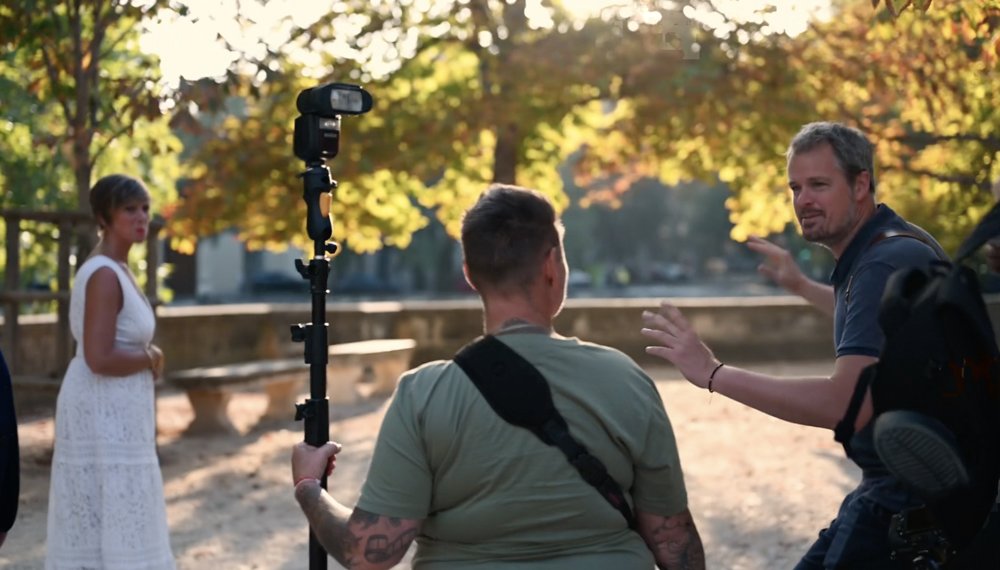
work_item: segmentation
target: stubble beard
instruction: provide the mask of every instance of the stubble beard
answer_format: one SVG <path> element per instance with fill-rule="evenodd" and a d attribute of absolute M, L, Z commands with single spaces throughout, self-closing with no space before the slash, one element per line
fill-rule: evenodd
<path fill-rule="evenodd" d="M 845 220 L 835 228 L 825 229 L 822 224 L 813 227 L 811 231 L 807 231 L 800 221 L 800 227 L 804 239 L 809 242 L 818 244 L 828 248 L 832 248 L 845 239 L 849 235 L 857 220 L 857 207 L 852 201 Z"/>

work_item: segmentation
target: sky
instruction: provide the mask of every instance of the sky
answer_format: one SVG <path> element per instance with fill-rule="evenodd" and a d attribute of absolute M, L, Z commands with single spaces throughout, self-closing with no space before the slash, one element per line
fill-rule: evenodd
<path fill-rule="evenodd" d="M 142 39 L 142 48 L 159 56 L 164 80 L 171 86 L 176 86 L 181 76 L 190 80 L 221 76 L 235 58 L 217 38 L 220 34 L 235 47 L 252 54 L 263 55 L 264 42 L 280 42 L 287 34 L 291 25 L 305 26 L 316 20 L 334 4 L 333 0 L 303 2 L 298 0 L 271 0 L 261 7 L 257 2 L 242 2 L 242 9 L 246 17 L 256 22 L 249 30 L 241 30 L 233 17 L 239 0 L 201 0 L 192 3 L 189 18 L 175 18 L 152 24 Z M 761 18 L 753 13 L 768 4 L 776 5 L 776 9 L 765 21 L 774 32 L 796 35 L 805 30 L 810 17 L 828 17 L 829 0 L 715 0 L 715 5 L 732 18 L 744 20 Z M 642 8 L 649 0 L 565 0 L 564 5 L 580 19 L 595 14 L 613 17 L 621 10 L 628 11 Z M 721 16 L 709 12 L 697 13 L 686 7 L 687 14 L 714 28 L 722 24 Z M 544 11 L 538 9 L 539 0 L 527 0 L 529 16 L 542 24 L 546 18 Z M 411 0 L 415 2 L 429 4 L 432 0 Z M 282 22 L 285 16 L 292 16 L 292 22 Z"/>

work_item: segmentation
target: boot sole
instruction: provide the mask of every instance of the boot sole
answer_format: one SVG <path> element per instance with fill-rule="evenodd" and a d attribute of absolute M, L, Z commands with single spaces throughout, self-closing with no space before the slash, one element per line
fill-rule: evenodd
<path fill-rule="evenodd" d="M 969 484 L 970 478 L 953 436 L 942 423 L 935 419 L 919 413 L 900 410 L 894 410 L 882 414 L 877 418 L 874 430 L 874 440 L 876 451 L 890 472 L 924 498 L 931 500 L 939 499 L 960 488 Z"/>

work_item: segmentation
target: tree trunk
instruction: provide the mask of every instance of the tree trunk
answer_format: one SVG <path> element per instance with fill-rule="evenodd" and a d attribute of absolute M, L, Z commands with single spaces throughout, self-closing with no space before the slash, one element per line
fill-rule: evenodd
<path fill-rule="evenodd" d="M 521 135 L 517 123 L 512 122 L 500 126 L 497 131 L 497 140 L 494 155 L 494 171 L 493 182 L 509 184 L 516 184 L 516 172 Z"/>
<path fill-rule="evenodd" d="M 92 165 L 90 146 L 94 136 L 91 111 L 92 97 L 96 96 L 97 71 L 98 59 L 103 36 L 103 28 L 95 29 L 93 40 L 86 45 L 82 38 L 84 28 L 79 9 L 71 12 L 70 30 L 72 30 L 74 51 L 73 72 L 75 88 L 74 104 L 65 106 L 69 115 L 66 120 L 71 124 L 72 150 L 72 163 L 78 199 L 78 210 L 83 213 L 90 211 L 89 200 L 89 192 L 91 183 Z M 76 269 L 78 269 L 96 244 L 97 238 L 94 228 L 80 224 L 77 239 Z M 95 20 L 100 19 L 95 11 Z"/>
<path fill-rule="evenodd" d="M 496 146 L 494 152 L 494 170 L 493 183 L 517 184 L 516 176 L 522 135 L 519 123 L 515 120 L 509 120 L 513 116 L 508 110 L 514 106 L 506 104 L 518 91 L 514 86 L 520 74 L 513 57 L 525 42 L 524 36 L 528 29 L 528 24 L 525 0 L 508 0 L 503 5 L 501 16 L 503 26 L 508 31 L 505 38 L 495 32 L 494 39 L 499 50 L 495 58 L 495 64 L 487 67 L 487 73 L 493 72 L 492 76 L 484 77 L 484 84 L 487 93 L 493 93 L 493 108 L 497 110 L 497 116 L 508 121 L 498 124 L 496 130 Z M 492 88 L 494 83 L 500 88 L 494 94 Z"/>
<path fill-rule="evenodd" d="M 84 148 L 82 160 L 77 147 L 77 141 L 81 136 L 74 140 L 74 173 L 78 198 L 78 210 L 85 213 L 90 211 L 89 194 L 92 170 L 89 159 L 89 155 Z M 76 259 L 76 270 L 89 255 L 97 243 L 96 227 L 81 223 L 78 227 Z"/>
<path fill-rule="evenodd" d="M 72 153 L 73 169 L 78 200 L 78 210 L 83 213 L 90 212 L 89 192 L 91 184 L 92 167 L 89 149 L 92 138 L 92 132 L 87 122 L 87 113 L 88 105 L 80 106 L 80 101 L 89 99 L 90 86 L 85 81 L 77 84 L 78 97 L 75 115 L 72 119 L 73 130 Z M 78 227 L 76 259 L 77 270 L 93 249 L 97 242 L 97 235 L 94 227 L 82 223 Z M 83 98 L 79 95 L 83 91 Z"/>

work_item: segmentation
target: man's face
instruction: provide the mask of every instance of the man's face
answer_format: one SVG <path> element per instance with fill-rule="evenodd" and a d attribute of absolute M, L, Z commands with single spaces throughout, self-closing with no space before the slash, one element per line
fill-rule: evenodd
<path fill-rule="evenodd" d="M 849 184 L 845 173 L 839 168 L 832 148 L 827 143 L 808 151 L 794 154 L 788 164 L 789 186 L 792 190 L 794 210 L 804 236 L 808 241 L 821 244 L 837 251 L 846 245 L 858 221 L 858 204 L 859 192 L 867 192 L 867 177 L 863 175 L 857 177 L 854 185 Z"/>

